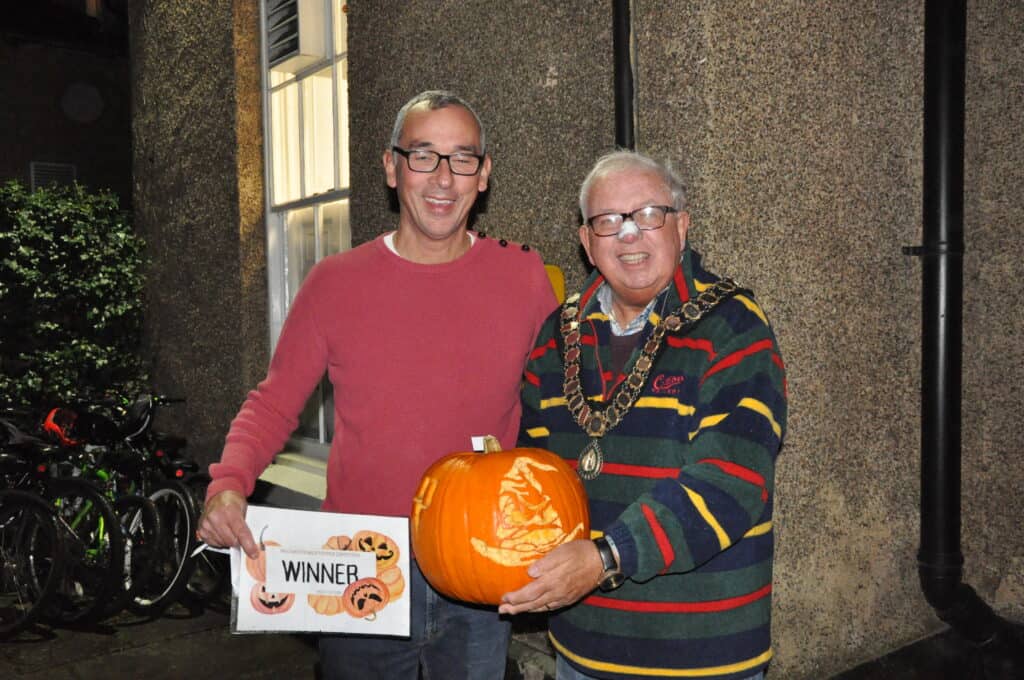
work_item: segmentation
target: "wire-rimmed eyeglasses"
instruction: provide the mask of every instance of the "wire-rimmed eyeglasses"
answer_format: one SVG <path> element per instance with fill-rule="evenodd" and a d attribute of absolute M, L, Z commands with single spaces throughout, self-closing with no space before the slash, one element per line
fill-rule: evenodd
<path fill-rule="evenodd" d="M 451 154 L 443 154 L 427 149 L 403 149 L 397 146 L 393 146 L 392 151 L 405 157 L 409 167 L 413 172 L 429 173 L 435 171 L 442 160 L 446 160 L 452 173 L 458 175 L 474 175 L 478 173 L 481 167 L 484 156 L 465 152 L 458 152 Z"/>
<path fill-rule="evenodd" d="M 664 225 L 667 214 L 678 213 L 677 209 L 669 206 L 659 205 L 643 206 L 629 213 L 604 213 L 592 216 L 585 221 L 595 235 L 602 237 L 615 236 L 620 232 L 625 221 L 630 220 L 641 230 L 658 230 Z"/>

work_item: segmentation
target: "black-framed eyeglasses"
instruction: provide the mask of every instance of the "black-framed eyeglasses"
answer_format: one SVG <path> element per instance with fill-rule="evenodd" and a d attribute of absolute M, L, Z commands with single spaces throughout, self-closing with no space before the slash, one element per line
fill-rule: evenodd
<path fill-rule="evenodd" d="M 435 171 L 442 160 L 446 160 L 452 173 L 458 175 L 473 175 L 478 174 L 485 156 L 465 152 L 457 152 L 453 154 L 443 154 L 427 149 L 403 149 L 397 146 L 393 146 L 392 151 L 405 157 L 409 167 L 413 172 L 429 173 Z"/>
<path fill-rule="evenodd" d="M 633 221 L 640 230 L 658 230 L 664 225 L 667 214 L 677 213 L 678 210 L 669 206 L 653 205 L 639 208 L 631 212 L 625 213 L 604 213 L 587 218 L 586 223 L 595 235 L 602 237 L 614 236 L 618 234 L 626 220 Z"/>

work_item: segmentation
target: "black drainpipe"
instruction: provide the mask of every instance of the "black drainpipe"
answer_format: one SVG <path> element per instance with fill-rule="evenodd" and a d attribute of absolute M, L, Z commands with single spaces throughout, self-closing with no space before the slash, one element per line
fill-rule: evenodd
<path fill-rule="evenodd" d="M 630 15 L 630 0 L 613 0 L 613 31 L 614 77 L 615 127 L 616 147 L 626 149 L 635 150 L 634 86 L 634 75 L 632 59 L 632 31 Z"/>
<path fill-rule="evenodd" d="M 966 1 L 962 0 L 927 0 L 925 8 L 925 58 L 923 132 L 923 245 L 906 251 L 922 257 L 922 315 L 921 498 L 919 573 L 924 596 L 942 621 L 980 650 L 986 678 L 1024 678 L 1024 653 L 1019 630 L 999 617 L 962 579 L 963 556 L 960 550 L 962 306 L 964 236 L 963 227 L 963 187 Z"/>

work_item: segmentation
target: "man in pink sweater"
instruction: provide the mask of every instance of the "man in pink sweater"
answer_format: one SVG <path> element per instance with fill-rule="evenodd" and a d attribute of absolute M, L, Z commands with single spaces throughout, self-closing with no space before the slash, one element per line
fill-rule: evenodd
<path fill-rule="evenodd" d="M 537 253 L 466 229 L 477 195 L 486 189 L 492 166 L 480 120 L 466 101 L 447 92 L 428 91 L 414 97 L 399 111 L 383 164 L 388 185 L 396 190 L 401 210 L 397 229 L 351 250 L 325 258 L 310 271 L 290 309 L 265 379 L 249 395 L 232 423 L 220 462 L 215 464 L 198 535 L 213 546 L 238 546 L 255 558 L 258 548 L 244 521 L 247 499 L 260 475 L 296 427 L 305 402 L 326 371 L 333 386 L 335 432 L 328 461 L 326 511 L 407 517 L 421 473 L 436 459 L 452 451 L 468 450 L 473 435 L 495 434 L 506 448 L 515 447 L 520 419 L 520 381 L 525 360 L 543 320 L 557 303 Z M 494 679 L 503 677 L 510 626 L 494 610 L 456 603 L 434 592 L 414 564 L 411 582 L 411 637 L 407 639 L 336 635 L 320 638 L 322 678 L 417 679 L 421 664 L 429 677 Z"/>

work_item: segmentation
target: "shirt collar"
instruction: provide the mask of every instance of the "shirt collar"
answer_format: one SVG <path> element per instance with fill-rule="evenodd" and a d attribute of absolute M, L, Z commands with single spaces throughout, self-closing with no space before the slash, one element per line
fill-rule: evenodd
<path fill-rule="evenodd" d="M 596 292 L 596 297 L 601 310 L 609 319 L 611 333 L 616 336 L 623 336 L 635 334 L 644 328 L 657 301 L 661 294 L 656 295 L 646 306 L 643 311 L 624 328 L 620 326 L 612 313 L 612 291 L 607 282 L 603 282 Z"/>

